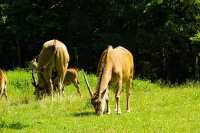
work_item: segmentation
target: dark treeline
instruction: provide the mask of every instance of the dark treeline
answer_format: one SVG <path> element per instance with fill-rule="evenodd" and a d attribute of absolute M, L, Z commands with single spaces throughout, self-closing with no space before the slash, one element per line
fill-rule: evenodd
<path fill-rule="evenodd" d="M 136 75 L 142 78 L 147 78 L 153 80 L 162 79 L 166 81 L 177 82 L 182 82 L 188 79 L 199 79 L 199 57 L 199 53 L 198 32 L 200 28 L 199 24 L 200 20 L 200 4 L 199 0 L 68 0 L 5 0 L 0 2 L 0 67 L 6 69 L 10 69 L 18 67 L 26 67 L 26 63 L 38 54 L 44 42 L 53 38 L 60 40 L 66 44 L 71 58 L 70 62 L 70 66 L 74 66 L 85 69 L 89 71 L 96 72 L 97 65 L 100 54 L 105 49 L 107 45 L 111 45 L 116 46 L 121 45 L 129 49 L 135 55 Z"/>

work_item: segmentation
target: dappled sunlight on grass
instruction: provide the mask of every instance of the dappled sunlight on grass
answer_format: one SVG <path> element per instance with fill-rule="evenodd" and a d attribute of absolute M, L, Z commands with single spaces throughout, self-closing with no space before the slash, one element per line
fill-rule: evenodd
<path fill-rule="evenodd" d="M 199 103 L 200 99 L 200 83 L 189 82 L 183 85 L 164 85 L 158 82 L 154 83 L 148 80 L 142 80 L 138 79 L 134 80 L 133 87 L 131 91 L 131 113 L 126 113 L 126 102 L 125 91 L 122 92 L 120 105 L 121 105 L 122 114 L 118 116 L 114 110 L 115 104 L 114 91 L 110 91 L 110 102 L 111 114 L 102 116 L 100 117 L 96 115 L 90 101 L 90 97 L 81 73 L 79 73 L 80 77 L 82 98 L 78 95 L 76 88 L 72 85 L 65 87 L 65 93 L 63 97 L 55 95 L 53 101 L 50 96 L 40 100 L 36 100 L 33 94 L 34 89 L 31 83 L 30 73 L 22 70 L 8 71 L 7 74 L 9 79 L 8 94 L 8 101 L 4 98 L 0 100 L 0 131 L 11 132 L 17 130 L 23 132 L 109 132 L 137 132 L 135 133 L 145 132 L 199 132 L 200 122 L 200 115 L 199 111 L 200 105 Z M 89 75 L 88 78 L 92 88 L 95 88 L 96 80 L 95 75 Z"/>

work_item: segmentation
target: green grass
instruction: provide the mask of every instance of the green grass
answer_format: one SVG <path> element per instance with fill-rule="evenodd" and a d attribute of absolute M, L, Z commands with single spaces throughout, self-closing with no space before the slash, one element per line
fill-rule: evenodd
<path fill-rule="evenodd" d="M 117 115 L 114 111 L 114 95 L 111 90 L 111 114 L 99 117 L 94 114 L 94 110 L 90 104 L 88 91 L 83 80 L 82 74 L 80 72 L 82 98 L 80 98 L 76 90 L 72 85 L 65 88 L 65 97 L 61 98 L 55 97 L 53 103 L 49 97 L 39 101 L 37 101 L 33 95 L 34 88 L 31 84 L 31 75 L 30 71 L 18 70 L 6 72 L 9 80 L 8 91 L 9 98 L 7 102 L 4 98 L 0 100 L 0 132 L 31 132 L 35 133 L 40 132 L 69 132 L 73 133 L 78 132 L 102 132 L 113 133 L 117 132 L 121 133 L 125 132 L 146 133 L 171 133 L 175 132 L 180 133 L 187 132 L 196 133 L 200 132 L 200 83 L 194 83 L 190 82 L 184 85 L 178 86 L 165 86 L 158 83 L 151 83 L 150 81 L 138 80 L 140 79 L 134 80 L 134 89 L 132 90 L 131 105 L 132 109 L 131 113 L 126 113 L 125 108 L 125 94 L 122 92 L 121 106 L 122 110 L 122 115 Z M 95 75 L 89 75 L 88 77 L 92 87 L 95 87 L 96 79 Z"/>

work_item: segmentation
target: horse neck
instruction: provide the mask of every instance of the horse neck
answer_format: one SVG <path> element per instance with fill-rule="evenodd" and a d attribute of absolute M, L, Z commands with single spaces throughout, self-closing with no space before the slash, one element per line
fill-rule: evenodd
<path fill-rule="evenodd" d="M 100 72 L 98 78 L 98 82 L 96 88 L 96 93 L 98 96 L 108 88 L 108 85 L 111 79 L 112 75 L 112 65 L 111 50 L 113 49 L 108 49 L 105 56 L 104 57 L 101 62 L 103 63 L 103 64 L 100 69 Z"/>

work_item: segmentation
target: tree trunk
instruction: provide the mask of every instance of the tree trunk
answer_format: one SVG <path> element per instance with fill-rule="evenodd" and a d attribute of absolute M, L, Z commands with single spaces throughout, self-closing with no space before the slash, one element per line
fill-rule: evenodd
<path fill-rule="evenodd" d="M 75 58 L 76 66 L 77 68 L 78 66 L 78 52 L 77 47 L 74 47 Z"/>
<path fill-rule="evenodd" d="M 17 62 L 18 60 L 17 64 L 19 68 L 21 65 L 21 49 L 20 44 L 21 43 L 17 42 Z"/>
<path fill-rule="evenodd" d="M 163 47 L 162 50 L 163 63 L 162 64 L 162 79 L 167 80 L 167 73 L 166 75 L 167 71 L 167 56 L 166 52 L 167 54 L 166 49 L 167 48 Z"/>
<path fill-rule="evenodd" d="M 198 53 L 195 57 L 195 79 L 198 80 L 199 80 L 199 59 L 200 53 Z"/>

